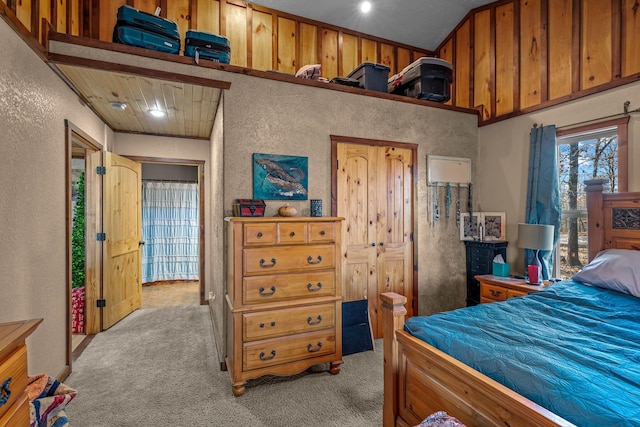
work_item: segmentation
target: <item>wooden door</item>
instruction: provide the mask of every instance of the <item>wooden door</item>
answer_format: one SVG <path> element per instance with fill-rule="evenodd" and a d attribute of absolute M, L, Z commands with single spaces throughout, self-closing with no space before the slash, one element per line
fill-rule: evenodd
<path fill-rule="evenodd" d="M 103 311 L 103 329 L 107 329 L 120 320 L 141 306 L 142 295 L 141 274 L 141 234 L 142 230 L 141 219 L 141 164 L 111 153 L 105 152 L 104 164 L 107 170 L 103 180 L 104 203 L 103 230 L 105 234 L 103 296 L 105 303 Z"/>
<path fill-rule="evenodd" d="M 382 336 L 379 295 L 383 292 L 396 292 L 407 297 L 408 316 L 412 315 L 413 289 L 412 196 L 413 179 L 412 170 L 412 150 L 404 148 L 338 143 L 337 148 L 338 169 L 337 174 L 337 215 L 345 218 L 342 233 L 342 280 L 344 301 L 367 299 L 374 336 L 378 338 Z"/>

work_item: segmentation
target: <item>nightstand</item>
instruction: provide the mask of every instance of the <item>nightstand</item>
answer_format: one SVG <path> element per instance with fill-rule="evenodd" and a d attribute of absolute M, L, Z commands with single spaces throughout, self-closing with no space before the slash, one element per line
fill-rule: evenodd
<path fill-rule="evenodd" d="M 524 279 L 519 279 L 512 277 L 504 277 L 492 275 L 478 275 L 474 278 L 480 282 L 481 303 L 486 303 L 502 301 L 512 297 L 522 296 L 545 289 L 552 282 L 546 282 L 542 285 L 533 285 L 526 283 Z"/>

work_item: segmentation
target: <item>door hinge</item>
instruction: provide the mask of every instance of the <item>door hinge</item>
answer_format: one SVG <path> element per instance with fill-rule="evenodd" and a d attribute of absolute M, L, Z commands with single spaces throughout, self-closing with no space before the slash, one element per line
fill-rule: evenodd
<path fill-rule="evenodd" d="M 96 234 L 96 240 L 99 241 L 106 241 L 106 233 L 100 232 Z"/>
<path fill-rule="evenodd" d="M 106 300 L 104 299 L 99 299 L 95 302 L 97 302 L 97 306 L 98 308 L 102 308 L 106 307 Z"/>
<path fill-rule="evenodd" d="M 106 173 L 106 167 L 104 166 L 97 166 L 96 169 L 96 174 L 99 175 L 105 175 Z"/>

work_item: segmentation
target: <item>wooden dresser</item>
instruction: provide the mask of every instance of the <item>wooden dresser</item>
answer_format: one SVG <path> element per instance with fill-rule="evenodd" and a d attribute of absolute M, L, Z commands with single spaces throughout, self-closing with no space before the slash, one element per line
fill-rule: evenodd
<path fill-rule="evenodd" d="M 25 340 L 37 327 L 43 319 L 30 320 L 5 323 L 0 323 L 0 427 L 8 426 L 15 427 L 30 425 L 30 414 L 28 397 L 26 393 L 26 387 L 28 382 L 27 353 Z"/>
<path fill-rule="evenodd" d="M 294 375 L 315 364 L 330 363 L 330 373 L 338 374 L 342 360 L 340 258 L 340 218 L 330 217 L 296 218 L 273 217 L 269 218 L 235 218 L 227 218 L 227 241 L 228 253 L 226 309 L 227 335 L 227 352 L 226 363 L 232 380 L 234 396 L 243 395 L 246 381 L 265 375 Z"/>

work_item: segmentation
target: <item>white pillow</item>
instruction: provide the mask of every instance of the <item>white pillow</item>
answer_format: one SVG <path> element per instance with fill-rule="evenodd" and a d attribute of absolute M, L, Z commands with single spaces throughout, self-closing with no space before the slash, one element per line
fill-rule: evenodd
<path fill-rule="evenodd" d="M 599 252 L 593 260 L 579 272 L 573 276 L 573 280 L 598 287 L 610 289 L 638 297 L 640 298 L 640 251 L 623 249 L 608 249 Z"/>

